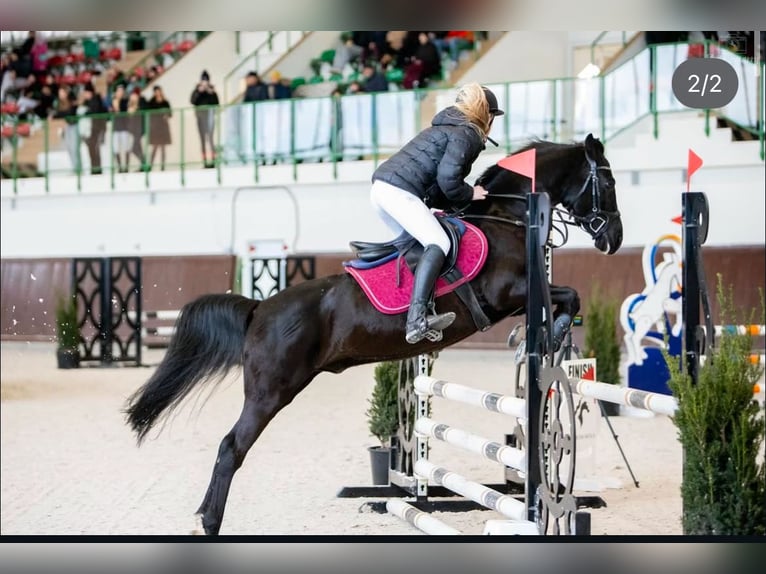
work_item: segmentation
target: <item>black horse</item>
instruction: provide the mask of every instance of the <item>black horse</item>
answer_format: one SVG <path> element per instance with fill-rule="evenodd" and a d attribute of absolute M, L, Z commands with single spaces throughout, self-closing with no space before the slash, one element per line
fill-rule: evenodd
<path fill-rule="evenodd" d="M 414 346 L 404 341 L 405 314 L 386 315 L 376 311 L 352 276 L 340 274 L 297 284 L 261 302 L 234 294 L 205 295 L 184 306 L 165 356 L 152 377 L 129 399 L 126 411 L 129 424 L 137 434 L 139 445 L 159 419 L 172 411 L 197 384 L 209 379 L 219 380 L 239 364 L 244 368 L 245 401 L 239 418 L 220 445 L 209 486 L 197 514 L 207 535 L 219 533 L 232 478 L 257 438 L 276 414 L 296 397 L 320 372 L 339 372 L 356 365 L 387 360 L 397 360 L 445 348 L 478 331 L 468 309 L 453 292 L 438 298 L 439 311 L 455 311 L 456 319 L 439 342 L 422 341 Z M 490 192 L 486 200 L 471 203 L 460 215 L 478 226 L 486 234 L 490 251 L 483 269 L 471 283 L 483 311 L 493 324 L 506 317 L 524 314 L 526 292 L 525 227 L 526 196 L 531 190 L 531 180 L 493 165 L 477 180 Z M 613 255 L 622 244 L 622 225 L 616 199 L 615 183 L 601 143 L 590 135 L 582 143 L 564 144 L 537 141 L 523 149 L 536 148 L 536 191 L 549 193 L 552 206 L 561 204 L 575 223 L 590 234 L 598 250 Z M 554 317 L 572 318 L 581 305 L 577 293 L 569 287 L 551 286 Z"/>

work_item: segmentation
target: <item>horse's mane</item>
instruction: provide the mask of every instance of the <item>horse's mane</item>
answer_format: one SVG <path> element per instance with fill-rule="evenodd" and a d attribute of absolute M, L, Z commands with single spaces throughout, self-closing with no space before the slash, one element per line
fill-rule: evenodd
<path fill-rule="evenodd" d="M 510 155 L 516 154 L 534 149 L 538 158 L 555 153 L 564 153 L 574 149 L 583 149 L 583 142 L 574 142 L 560 143 L 548 141 L 537 138 L 531 138 L 525 145 L 512 151 Z M 495 163 L 488 167 L 476 180 L 476 184 L 489 185 L 498 175 L 503 174 L 513 175 L 507 170 L 502 168 Z"/>

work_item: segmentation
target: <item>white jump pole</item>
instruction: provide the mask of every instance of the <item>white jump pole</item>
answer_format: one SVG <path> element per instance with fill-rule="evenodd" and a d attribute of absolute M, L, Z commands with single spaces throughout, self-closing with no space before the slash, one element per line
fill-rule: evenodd
<path fill-rule="evenodd" d="M 436 422 L 426 417 L 416 419 L 415 428 L 416 432 L 458 447 L 526 473 L 526 454 L 522 450 L 498 443 L 460 429 Z"/>
<path fill-rule="evenodd" d="M 451 472 L 424 459 L 419 459 L 413 467 L 416 474 L 427 477 L 428 479 L 480 504 L 496 511 L 513 520 L 526 521 L 526 507 L 524 503 L 508 495 L 504 495 L 481 484 L 469 480 L 458 474 Z"/>
<path fill-rule="evenodd" d="M 573 392 L 582 396 L 601 400 L 612 403 L 621 404 L 668 416 L 673 416 L 678 407 L 676 399 L 671 396 L 644 391 L 639 389 L 625 388 L 620 386 L 594 381 L 579 379 L 570 381 Z"/>
<path fill-rule="evenodd" d="M 408 522 L 415 527 L 427 534 L 432 535 L 460 535 L 462 533 L 456 529 L 440 521 L 429 514 L 419 510 L 403 501 L 398 499 L 391 499 L 385 504 L 388 512 Z"/>
<path fill-rule="evenodd" d="M 506 414 L 523 419 L 527 419 L 526 400 L 485 391 L 457 384 L 444 381 L 426 375 L 421 375 L 415 378 L 414 385 L 415 390 L 419 393 L 431 395 L 483 408 L 495 412 Z"/>

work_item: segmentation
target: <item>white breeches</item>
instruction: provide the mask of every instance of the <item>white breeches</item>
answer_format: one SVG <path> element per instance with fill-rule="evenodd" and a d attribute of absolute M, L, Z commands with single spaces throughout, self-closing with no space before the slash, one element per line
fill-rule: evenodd
<path fill-rule="evenodd" d="M 375 181 L 372 186 L 370 197 L 371 203 L 380 217 L 396 236 L 400 235 L 405 230 L 425 247 L 430 244 L 438 245 L 446 255 L 449 251 L 450 245 L 449 238 L 430 210 L 421 199 L 411 193 L 381 181 Z"/>

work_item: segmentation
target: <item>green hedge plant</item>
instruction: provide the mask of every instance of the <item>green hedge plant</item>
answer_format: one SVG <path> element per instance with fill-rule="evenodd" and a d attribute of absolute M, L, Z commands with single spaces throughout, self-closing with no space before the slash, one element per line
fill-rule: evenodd
<path fill-rule="evenodd" d="M 607 383 L 620 384 L 620 342 L 617 330 L 617 317 L 619 305 L 616 299 L 603 296 L 597 287 L 589 298 L 584 319 L 585 330 L 584 357 L 597 359 L 597 374 L 598 380 Z"/>
<path fill-rule="evenodd" d="M 759 456 L 765 433 L 763 409 L 753 397 L 754 386 L 763 374 L 763 367 L 750 362 L 751 335 L 724 333 L 716 339 L 714 348 L 709 349 L 706 362 L 700 366 L 697 386 L 680 368 L 676 357 L 671 357 L 665 350 L 665 360 L 670 372 L 669 385 L 680 406 L 673 418 L 684 452 L 682 493 L 684 533 L 688 535 L 766 535 L 766 472 Z M 719 274 L 717 291 L 722 324 L 737 323 L 731 290 L 725 292 Z M 764 323 L 763 291 L 760 323 Z M 750 324 L 756 313 L 750 313 Z"/>

